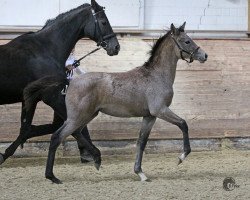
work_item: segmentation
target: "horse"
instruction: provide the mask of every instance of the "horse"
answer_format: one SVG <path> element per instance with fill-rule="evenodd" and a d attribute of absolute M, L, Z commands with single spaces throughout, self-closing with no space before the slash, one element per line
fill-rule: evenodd
<path fill-rule="evenodd" d="M 46 104 L 50 106 L 54 111 L 54 118 L 52 124 L 48 124 L 37 126 L 31 125 L 34 114 L 37 104 L 33 104 L 31 109 L 26 113 L 24 106 L 23 91 L 28 84 L 45 76 L 52 75 L 57 75 L 64 78 L 66 77 L 65 68 L 65 63 L 71 51 L 79 39 L 84 38 L 89 38 L 97 43 L 97 45 L 105 49 L 109 56 L 117 55 L 120 49 L 120 46 L 107 17 L 105 13 L 104 7 L 100 6 L 95 0 L 91 0 L 91 4 L 84 4 L 65 13 L 60 14 L 55 18 L 47 21 L 44 27 L 40 30 L 36 32 L 30 32 L 18 37 L 6 44 L 0 46 L 0 105 L 22 102 L 21 121 L 20 135 L 17 138 L 6 150 L 4 154 L 0 154 L 0 165 L 9 157 L 13 155 L 19 145 L 21 145 L 28 139 L 34 137 L 53 133 L 60 127 L 67 118 L 65 102 L 65 97 L 61 94 L 61 90 L 69 83 L 66 81 L 61 85 L 59 90 L 46 100 Z M 82 134 L 90 141 L 89 135 L 87 127 L 73 133 L 74 138 L 78 138 L 77 134 Z M 78 141 L 78 145 L 80 152 L 82 161 L 85 154 L 84 148 Z"/>
<path fill-rule="evenodd" d="M 55 183 L 62 183 L 59 179 L 54 176 L 53 169 L 56 149 L 64 139 L 78 129 L 85 126 L 101 112 L 112 116 L 128 118 L 129 117 L 143 117 L 141 128 L 137 144 L 137 154 L 134 167 L 134 171 L 140 178 L 142 182 L 148 180 L 141 167 L 143 152 L 146 146 L 150 132 L 157 118 L 162 119 L 179 127 L 183 134 L 184 152 L 180 155 L 178 164 L 182 163 L 187 156 L 191 151 L 189 139 L 188 128 L 186 121 L 178 116 L 169 109 L 173 96 L 173 84 L 175 79 L 177 62 L 180 58 L 189 62 L 196 60 L 203 64 L 209 56 L 184 32 L 186 22 L 178 28 L 171 24 L 171 29 L 163 36 L 159 38 L 152 48 L 149 60 L 143 65 L 129 71 L 120 73 L 111 73 L 91 72 L 79 76 L 72 81 L 68 89 L 66 96 L 67 119 L 62 126 L 52 136 L 49 151 L 45 174 L 47 179 Z M 58 80 L 58 82 L 53 82 L 53 77 L 45 77 L 25 87 L 24 98 L 28 110 L 31 103 L 36 100 L 37 93 L 45 95 L 49 93 L 50 85 L 57 85 L 64 80 Z M 81 141 L 88 147 L 94 158 L 96 167 L 99 168 L 102 162 L 98 159 L 98 153 L 82 136 Z M 36 92 L 33 92 L 33 88 L 36 88 Z"/>

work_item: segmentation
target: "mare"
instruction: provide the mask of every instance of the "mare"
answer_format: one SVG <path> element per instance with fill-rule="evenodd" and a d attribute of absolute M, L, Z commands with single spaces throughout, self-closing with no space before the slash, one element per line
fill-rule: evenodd
<path fill-rule="evenodd" d="M 31 125 L 36 106 L 36 102 L 28 112 L 25 112 L 23 97 L 23 90 L 28 84 L 45 76 L 52 75 L 57 75 L 64 78 L 66 77 L 65 68 L 65 63 L 71 51 L 79 39 L 86 37 L 96 42 L 98 46 L 102 46 L 110 56 L 118 54 L 120 48 L 119 44 L 106 15 L 103 8 L 93 0 L 91 0 L 91 4 L 84 4 L 65 13 L 61 14 L 54 19 L 48 21 L 42 29 L 36 32 L 32 32 L 19 36 L 8 43 L 0 46 L 0 105 L 22 102 L 21 123 L 20 134 L 17 138 L 6 150 L 4 154 L 0 154 L 0 164 L 2 164 L 6 159 L 14 154 L 19 145 L 21 145 L 28 139 L 36 136 L 40 136 L 53 133 L 60 127 L 67 118 L 65 102 L 65 97 L 61 95 L 61 91 L 67 83 L 66 79 L 55 92 L 44 100 L 54 111 L 54 116 L 53 123 L 37 126 Z M 82 134 L 90 141 L 87 126 L 79 130 L 72 134 L 77 139 L 77 135 Z M 78 141 L 78 146 L 82 156 L 84 153 L 84 148 Z"/>
<path fill-rule="evenodd" d="M 203 63 L 207 60 L 208 55 L 199 47 L 195 43 L 184 31 L 185 23 L 177 29 L 172 23 L 171 28 L 165 35 L 158 39 L 151 51 L 151 56 L 147 62 L 143 65 L 127 72 L 119 73 L 103 73 L 95 72 L 83 74 L 72 80 L 66 95 L 67 119 L 62 126 L 52 135 L 45 174 L 47 178 L 56 183 L 62 182 L 54 176 L 53 169 L 55 155 L 57 148 L 64 139 L 78 129 L 85 126 L 101 112 L 112 116 L 121 117 L 143 117 L 142 125 L 137 143 L 137 154 L 134 169 L 135 173 L 140 177 L 141 181 L 147 180 L 146 176 L 143 172 L 141 167 L 143 152 L 147 143 L 150 132 L 157 118 L 162 119 L 179 127 L 183 134 L 184 151 L 179 158 L 179 165 L 184 160 L 191 151 L 189 139 L 188 128 L 186 121 L 178 116 L 169 109 L 173 96 L 173 86 L 176 74 L 177 60 L 182 59 L 192 63 L 193 59 Z M 46 93 L 49 92 L 50 84 L 56 84 L 52 81 L 47 81 L 54 77 L 45 77 L 33 83 L 32 83 L 25 89 L 24 98 L 28 110 L 30 105 L 36 98 L 36 94 L 40 91 L 33 92 L 33 88 L 39 88 Z M 86 143 L 89 141 L 83 141 L 93 155 L 97 169 L 101 166 L 101 162 L 98 158 L 98 152 Z M 64 80 L 58 80 L 58 84 Z"/>

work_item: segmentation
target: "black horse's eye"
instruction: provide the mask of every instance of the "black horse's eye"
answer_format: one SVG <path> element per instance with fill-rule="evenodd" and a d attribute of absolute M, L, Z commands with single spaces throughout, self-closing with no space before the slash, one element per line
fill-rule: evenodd
<path fill-rule="evenodd" d="M 108 23 L 105 21 L 100 22 L 103 24 L 101 25 L 105 25 L 104 26 Z"/>
<path fill-rule="evenodd" d="M 190 44 L 190 41 L 189 40 L 184 42 L 187 44 Z"/>

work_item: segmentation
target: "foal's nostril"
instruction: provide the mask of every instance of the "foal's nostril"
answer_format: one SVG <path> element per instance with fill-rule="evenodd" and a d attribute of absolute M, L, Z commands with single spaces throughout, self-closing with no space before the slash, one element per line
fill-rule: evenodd
<path fill-rule="evenodd" d="M 208 55 L 206 53 L 205 56 L 206 60 L 208 57 Z"/>
<path fill-rule="evenodd" d="M 119 51 L 120 49 L 120 45 L 117 45 L 115 48 L 115 50 Z"/>

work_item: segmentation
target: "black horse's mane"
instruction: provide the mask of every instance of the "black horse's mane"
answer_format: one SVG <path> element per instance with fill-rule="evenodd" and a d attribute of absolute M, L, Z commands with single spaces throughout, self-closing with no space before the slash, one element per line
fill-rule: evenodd
<path fill-rule="evenodd" d="M 157 40 L 156 41 L 153 45 L 151 50 L 149 51 L 150 57 L 148 60 L 148 61 L 145 62 L 144 65 L 146 68 L 149 68 L 151 62 L 152 64 L 153 59 L 155 56 L 157 50 L 163 41 L 171 34 L 171 30 L 168 30 L 166 34 L 162 36 Z"/>
<path fill-rule="evenodd" d="M 89 5 L 91 4 L 85 4 L 81 5 L 66 12 L 60 14 L 56 17 L 52 19 L 47 20 L 45 24 L 42 29 L 43 29 L 53 24 L 54 22 L 64 18 L 66 15 L 76 10 L 81 9 L 87 7 L 91 6 Z"/>

